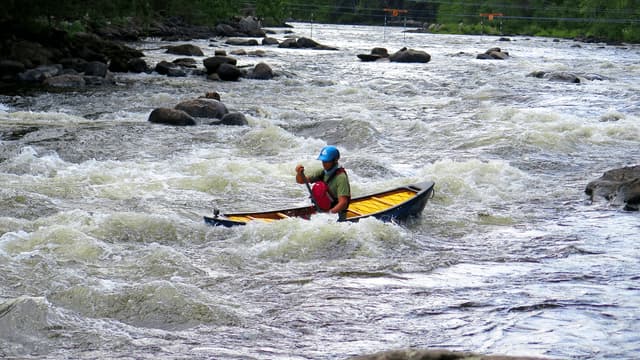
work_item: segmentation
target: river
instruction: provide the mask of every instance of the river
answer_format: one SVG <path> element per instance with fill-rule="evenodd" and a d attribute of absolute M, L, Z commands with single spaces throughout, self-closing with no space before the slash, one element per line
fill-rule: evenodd
<path fill-rule="evenodd" d="M 239 66 L 267 62 L 281 76 L 269 81 L 212 82 L 201 76 L 172 78 L 156 74 L 116 74 L 117 86 L 85 90 L 0 97 L 0 358 L 235 359 L 342 359 L 355 355 L 410 347 L 569 359 L 630 359 L 640 356 L 640 226 L 638 215 L 601 199 L 590 202 L 583 189 L 608 169 L 639 164 L 640 148 L 640 47 L 594 44 L 530 37 L 465 36 L 405 33 L 399 28 L 295 23 L 292 32 L 340 50 L 305 50 L 260 46 L 265 57 L 236 56 Z M 307 188 L 294 182 L 294 165 L 319 166 L 316 155 L 326 143 L 340 147 L 354 196 L 423 180 L 435 180 L 435 194 L 420 217 L 399 225 L 369 219 L 356 223 L 336 223 L 328 215 L 227 229 L 206 226 L 201 218 L 217 208 L 227 211 L 263 210 L 308 204 Z M 150 111 L 203 95 L 216 90 L 229 109 L 246 114 L 250 126 L 211 126 L 173 127 L 148 123 Z M 431 54 L 429 64 L 363 63 L 355 56 L 380 46 L 394 52 L 405 46 Z M 180 57 L 164 53 L 165 41 L 149 39 L 130 45 L 143 50 L 149 64 Z M 535 71 L 570 72 L 584 77 L 579 85 L 526 76 Z M 512 57 L 504 61 L 476 60 L 474 56 L 498 45 Z M 221 41 L 193 40 L 207 56 L 227 47 Z M 275 37 L 284 40 L 284 29 L 276 29 Z"/>

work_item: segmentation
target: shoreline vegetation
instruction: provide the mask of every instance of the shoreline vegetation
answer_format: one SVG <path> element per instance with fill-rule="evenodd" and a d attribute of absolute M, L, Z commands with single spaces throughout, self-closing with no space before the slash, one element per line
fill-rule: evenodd
<path fill-rule="evenodd" d="M 150 36 L 170 41 L 185 41 L 218 37 L 255 37 L 268 39 L 263 27 L 287 27 L 287 21 L 344 24 L 402 26 L 407 32 L 424 33 L 511 36 L 540 36 L 572 39 L 576 41 L 620 45 L 626 43 L 640 43 L 640 24 L 637 0 L 610 2 L 599 0 L 583 0 L 577 8 L 567 0 L 556 0 L 553 7 L 546 6 L 544 1 L 513 1 L 505 11 L 503 2 L 487 1 L 465 3 L 364 0 L 350 1 L 330 0 L 299 2 L 295 0 L 259 0 L 238 2 L 233 0 L 204 0 L 196 2 L 184 0 L 97 0 L 90 3 L 62 0 L 54 3 L 35 0 L 4 0 L 5 11 L 0 14 L 0 93 L 14 93 L 23 89 L 36 87 L 53 74 L 58 75 L 66 69 L 74 69 L 86 76 L 83 80 L 71 77 L 65 81 L 95 85 L 108 84 L 110 80 L 107 72 L 150 71 L 141 59 L 144 54 L 125 45 Z M 96 62 L 109 65 L 86 72 L 87 65 Z M 41 68 L 61 63 L 62 68 Z"/>
<path fill-rule="evenodd" d="M 217 0 L 204 0 L 196 2 L 185 0 L 97 0 L 89 3 L 66 0 L 54 2 L 44 2 L 37 0 L 4 0 L 5 9 L 0 15 L 1 39 L 6 38 L 17 31 L 45 29 L 61 30 L 71 34 L 79 32 L 90 32 L 114 26 L 135 26 L 137 33 L 125 34 L 131 37 L 143 36 L 160 22 L 170 19 L 180 19 L 183 23 L 203 28 L 216 26 L 235 17 L 255 16 L 267 27 L 282 26 L 288 21 L 360 25 L 379 25 L 402 26 L 426 32 L 473 35 L 507 35 L 554 37 L 616 44 L 623 43 L 640 43 L 640 2 L 636 0 L 609 1 L 605 0 L 581 0 L 577 6 L 575 1 L 565 0 L 555 0 L 552 5 L 542 0 L 518 0 L 509 2 L 490 0 L 470 2 L 361 0 L 319 0 L 303 2 L 299 0 L 255 0 L 251 1 Z"/>

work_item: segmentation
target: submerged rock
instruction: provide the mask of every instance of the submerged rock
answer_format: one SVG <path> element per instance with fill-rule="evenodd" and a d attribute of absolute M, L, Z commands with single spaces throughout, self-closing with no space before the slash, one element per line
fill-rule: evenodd
<path fill-rule="evenodd" d="M 304 37 L 299 38 L 291 38 L 287 39 L 279 44 L 278 48 L 293 48 L 306 49 L 327 50 L 337 50 L 337 48 L 321 44 L 311 39 Z"/>
<path fill-rule="evenodd" d="M 479 59 L 484 60 L 486 59 L 491 60 L 505 60 L 509 58 L 510 56 L 508 52 L 502 50 L 502 49 L 498 47 L 494 47 L 494 48 L 489 49 L 484 53 L 476 55 L 476 59 Z"/>
<path fill-rule="evenodd" d="M 244 114 L 237 112 L 233 112 L 231 113 L 225 114 L 221 121 L 220 122 L 221 125 L 226 125 L 243 126 L 248 125 L 248 122 Z"/>
<path fill-rule="evenodd" d="M 191 100 L 184 101 L 176 105 L 174 109 L 183 111 L 193 117 L 222 119 L 224 115 L 228 114 L 229 112 L 226 106 L 218 100 L 210 98 L 200 98 Z"/>
<path fill-rule="evenodd" d="M 148 120 L 149 122 L 169 125 L 182 126 L 187 126 L 196 125 L 196 121 L 190 115 L 183 111 L 175 109 L 167 108 L 156 108 L 150 113 Z"/>
<path fill-rule="evenodd" d="M 362 355 L 349 358 L 348 360 L 544 360 L 543 358 L 533 357 L 492 355 L 485 355 L 468 352 L 457 352 L 439 349 L 408 349 L 406 350 L 397 350 L 381 352 L 369 355 Z"/>
<path fill-rule="evenodd" d="M 390 56 L 388 57 L 391 62 L 416 63 L 426 63 L 430 61 L 431 57 L 429 54 L 423 51 L 405 48 L 403 48 L 398 51 Z"/>

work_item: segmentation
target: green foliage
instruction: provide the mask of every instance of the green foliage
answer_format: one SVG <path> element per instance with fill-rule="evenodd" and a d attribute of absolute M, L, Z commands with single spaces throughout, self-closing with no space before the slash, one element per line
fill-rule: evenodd
<path fill-rule="evenodd" d="M 592 36 L 606 40 L 640 42 L 640 0 L 518 0 L 442 1 L 408 0 L 250 0 L 243 1 L 229 0 L 62 0 L 53 1 L 33 0 L 0 0 L 2 4 L 0 14 L 0 22 L 31 24 L 47 24 L 51 26 L 66 26 L 72 31 L 79 31 L 89 23 L 123 22 L 134 20 L 145 24 L 154 19 L 166 17 L 179 17 L 192 24 L 213 25 L 232 16 L 240 14 L 241 6 L 253 9 L 256 16 L 263 18 L 269 22 L 280 23 L 289 19 L 329 23 L 383 24 L 385 19 L 398 23 L 407 20 L 423 24 L 444 23 L 446 31 L 468 33 L 492 33 L 565 36 Z M 409 12 L 394 19 L 384 8 L 404 9 Z M 492 22 L 484 13 L 503 13 L 503 17 L 494 17 Z"/>
<path fill-rule="evenodd" d="M 44 1 L 39 0 L 2 0 L 4 9 L 0 14 L 0 22 L 23 23 L 37 22 L 43 19 L 52 26 L 64 26 L 64 22 L 82 21 L 86 23 L 101 23 L 117 21 L 127 21 L 126 19 L 136 19 L 145 23 L 153 18 L 172 17 L 179 17 L 192 24 L 214 25 L 221 20 L 228 18 L 239 13 L 239 2 L 232 0 L 95 0 L 91 1 L 71 0 Z"/>
<path fill-rule="evenodd" d="M 271 21 L 275 24 L 283 23 L 286 18 L 288 13 L 288 9 L 286 0 L 257 0 L 256 3 L 255 10 L 256 16 Z"/>

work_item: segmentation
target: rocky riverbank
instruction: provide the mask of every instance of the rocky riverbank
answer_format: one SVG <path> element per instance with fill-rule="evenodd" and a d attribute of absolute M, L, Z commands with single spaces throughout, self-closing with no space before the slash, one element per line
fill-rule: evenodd
<path fill-rule="evenodd" d="M 54 29 L 45 29 L 35 30 L 8 24 L 0 24 L 3 31 L 0 37 L 0 92 L 7 93 L 18 87 L 73 88 L 81 88 L 85 86 L 107 85 L 114 83 L 112 73 L 125 72 L 148 72 L 153 70 L 153 64 L 147 64 L 144 59 L 144 53 L 127 45 L 127 42 L 135 41 L 145 37 L 158 37 L 173 41 L 185 41 L 196 38 L 231 37 L 266 37 L 266 33 L 261 27 L 260 21 L 252 17 L 246 17 L 219 24 L 215 27 L 192 26 L 175 19 L 169 19 L 162 23 L 156 23 L 144 29 L 134 24 L 123 26 L 110 25 L 71 35 L 66 31 Z"/>

